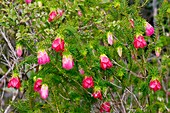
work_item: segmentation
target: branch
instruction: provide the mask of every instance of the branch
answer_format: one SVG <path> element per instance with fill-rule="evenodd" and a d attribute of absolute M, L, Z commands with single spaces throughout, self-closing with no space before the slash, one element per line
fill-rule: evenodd
<path fill-rule="evenodd" d="M 120 67 L 125 69 L 125 70 L 129 72 L 133 75 L 139 78 L 146 78 L 144 77 L 139 75 L 124 67 L 119 64 L 114 60 L 112 58 L 113 63 Z"/>
<path fill-rule="evenodd" d="M 12 45 L 8 39 L 5 34 L 2 30 L 1 28 L 0 31 L 2 35 L 3 39 L 4 38 L 12 52 L 15 57 L 17 58 L 16 53 Z"/>
<path fill-rule="evenodd" d="M 12 64 L 12 65 L 5 74 L 5 75 L 2 76 L 0 80 L 1 81 L 5 78 L 6 78 L 8 74 L 9 74 L 11 70 L 13 70 L 15 63 Z"/>
<path fill-rule="evenodd" d="M 16 91 L 16 95 L 15 93 L 12 98 L 12 102 L 10 103 L 13 103 L 17 96 L 19 92 L 18 88 Z M 11 104 L 9 104 L 5 110 L 5 112 L 3 113 L 10 113 L 8 112 L 11 107 Z"/>

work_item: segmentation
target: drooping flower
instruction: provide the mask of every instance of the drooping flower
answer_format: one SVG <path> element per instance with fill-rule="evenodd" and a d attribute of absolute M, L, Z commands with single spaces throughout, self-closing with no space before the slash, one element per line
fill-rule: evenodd
<path fill-rule="evenodd" d="M 43 84 L 41 87 L 40 91 L 39 94 L 40 92 L 40 97 L 45 100 L 46 99 L 48 98 L 48 92 L 49 94 L 48 89 L 48 85 L 47 84 Z"/>
<path fill-rule="evenodd" d="M 79 72 L 82 76 L 84 74 L 84 70 L 81 68 L 80 70 L 79 68 Z"/>
<path fill-rule="evenodd" d="M 35 81 L 34 86 L 34 91 L 39 92 L 41 88 L 42 84 L 42 80 L 43 79 L 39 78 Z"/>
<path fill-rule="evenodd" d="M 24 1 L 28 4 L 32 2 L 32 0 L 26 0 Z"/>
<path fill-rule="evenodd" d="M 85 89 L 89 88 L 94 87 L 94 84 L 93 79 L 90 75 L 90 77 L 86 76 L 85 77 L 83 80 L 82 85 Z"/>
<path fill-rule="evenodd" d="M 100 90 L 96 91 L 94 91 L 92 95 L 93 95 L 94 98 L 100 98 L 98 99 L 102 100 L 102 94 Z"/>
<path fill-rule="evenodd" d="M 155 79 L 156 80 L 151 80 L 149 85 L 150 89 L 156 92 L 156 91 L 161 89 L 161 84 L 159 80 Z"/>
<path fill-rule="evenodd" d="M 108 44 L 113 45 L 113 36 L 111 32 L 108 32 L 107 35 Z"/>
<path fill-rule="evenodd" d="M 74 63 L 73 59 L 71 55 L 63 55 L 62 62 L 62 66 L 64 69 L 69 70 L 73 68 L 74 64 Z"/>
<path fill-rule="evenodd" d="M 130 21 L 131 27 L 132 28 L 134 28 L 134 20 L 132 19 L 128 20 Z"/>
<path fill-rule="evenodd" d="M 38 57 L 37 55 L 38 60 L 38 64 L 41 65 L 45 64 L 50 62 L 50 58 L 45 50 L 41 50 L 39 51 L 38 52 Z"/>
<path fill-rule="evenodd" d="M 156 57 L 159 57 L 161 52 L 161 47 L 156 47 L 155 50 Z"/>
<path fill-rule="evenodd" d="M 105 102 L 101 105 L 100 110 L 101 113 L 106 112 L 110 112 L 111 108 L 110 103 L 109 102 Z"/>
<path fill-rule="evenodd" d="M 120 58 L 121 56 L 122 58 L 122 47 L 120 46 L 118 47 L 117 48 L 117 52 Z"/>
<path fill-rule="evenodd" d="M 21 57 L 22 53 L 22 46 L 18 44 L 16 47 L 16 53 L 18 57 Z"/>
<path fill-rule="evenodd" d="M 100 67 L 104 70 L 108 69 L 106 68 L 111 68 L 113 65 L 109 58 L 104 54 L 100 55 Z"/>
<path fill-rule="evenodd" d="M 133 41 L 134 46 L 136 49 L 141 48 L 145 48 L 143 47 L 147 46 L 147 44 L 143 36 L 141 35 L 136 36 L 134 38 L 134 43 Z"/>
<path fill-rule="evenodd" d="M 152 25 L 150 25 L 147 21 L 145 24 L 145 30 L 146 36 L 152 36 L 150 35 L 154 34 L 154 29 Z"/>
<path fill-rule="evenodd" d="M 57 52 L 61 52 L 59 51 L 63 52 L 64 50 L 64 40 L 60 38 L 57 38 L 53 41 L 52 45 L 52 49 L 53 49 Z"/>
<path fill-rule="evenodd" d="M 53 12 L 50 12 L 49 16 L 48 21 L 51 22 L 54 20 L 58 13 L 55 11 L 51 11 Z"/>
<path fill-rule="evenodd" d="M 8 84 L 8 88 L 12 87 L 18 89 L 22 86 L 21 85 L 20 80 L 18 76 L 14 76 L 9 80 Z"/>
<path fill-rule="evenodd" d="M 81 16 L 82 16 L 82 14 L 81 10 L 78 10 L 78 15 Z"/>

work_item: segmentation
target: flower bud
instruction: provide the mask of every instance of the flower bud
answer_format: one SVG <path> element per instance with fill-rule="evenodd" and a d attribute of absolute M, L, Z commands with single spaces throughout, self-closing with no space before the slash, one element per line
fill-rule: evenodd
<path fill-rule="evenodd" d="M 62 66 L 64 69 L 69 70 L 73 68 L 74 64 L 74 63 L 73 59 L 71 55 L 63 55 L 62 62 Z"/>
<path fill-rule="evenodd" d="M 156 91 L 161 89 L 161 84 L 159 80 L 155 79 L 153 80 L 151 80 L 149 85 L 150 89 L 154 91 L 155 93 Z"/>
<path fill-rule="evenodd" d="M 103 55 L 100 55 L 100 67 L 104 70 L 108 69 L 106 68 L 111 68 L 113 66 L 111 61 L 110 60 L 105 54 L 101 54 Z"/>
<path fill-rule="evenodd" d="M 82 76 L 84 74 L 84 70 L 81 68 L 80 70 L 79 68 L 79 72 Z"/>
<path fill-rule="evenodd" d="M 113 36 L 111 32 L 108 32 L 107 35 L 108 44 L 113 45 Z"/>
<path fill-rule="evenodd" d="M 121 56 L 122 58 L 122 47 L 120 46 L 118 47 L 117 48 L 117 52 L 120 58 Z"/>
<path fill-rule="evenodd" d="M 134 20 L 132 19 L 130 19 L 131 28 L 134 28 Z"/>
<path fill-rule="evenodd" d="M 45 64 L 50 62 L 50 59 L 46 51 L 45 50 L 42 50 L 38 51 L 38 57 L 37 55 L 38 60 L 38 64 L 41 65 Z"/>
<path fill-rule="evenodd" d="M 161 47 L 156 47 L 155 50 L 156 57 L 159 57 L 161 52 Z"/>
<path fill-rule="evenodd" d="M 16 53 L 18 57 L 21 57 L 22 53 L 22 46 L 18 44 L 16 47 Z"/>
<path fill-rule="evenodd" d="M 78 14 L 81 18 L 82 14 L 81 10 L 78 10 Z"/>
<path fill-rule="evenodd" d="M 63 16 L 64 10 L 58 9 L 57 9 L 57 12 L 61 18 L 62 14 Z"/>
<path fill-rule="evenodd" d="M 134 41 L 133 43 L 135 48 L 137 49 L 140 48 L 144 48 L 146 45 L 147 47 L 147 45 L 146 41 L 145 41 L 143 36 L 141 35 L 137 35 L 139 36 L 135 36 Z"/>
<path fill-rule="evenodd" d="M 48 98 L 48 85 L 47 84 L 43 84 L 41 87 L 40 92 L 40 97 L 45 100 L 46 99 Z"/>
<path fill-rule="evenodd" d="M 154 34 L 154 30 L 153 26 L 151 26 L 147 21 L 145 24 L 145 30 L 146 36 L 152 36 L 150 35 Z"/>
<path fill-rule="evenodd" d="M 52 49 L 53 49 L 57 52 L 62 51 L 63 53 L 64 49 L 64 40 L 60 38 L 56 38 L 53 42 L 52 45 Z"/>
<path fill-rule="evenodd" d="M 94 84 L 93 79 L 90 75 L 90 77 L 86 76 L 85 77 L 83 80 L 82 85 L 85 89 L 89 88 L 94 87 Z"/>
<path fill-rule="evenodd" d="M 100 110 L 101 113 L 106 112 L 110 112 L 111 108 L 110 103 L 109 102 L 105 102 L 101 105 Z"/>
<path fill-rule="evenodd" d="M 42 7 L 42 2 L 40 1 L 38 1 L 38 6 L 41 7 Z"/>

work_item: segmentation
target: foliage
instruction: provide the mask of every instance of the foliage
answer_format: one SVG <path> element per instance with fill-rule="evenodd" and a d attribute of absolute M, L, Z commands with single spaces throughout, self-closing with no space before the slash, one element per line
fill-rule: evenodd
<path fill-rule="evenodd" d="M 14 46 L 17 44 L 22 44 L 24 53 L 17 61 L 13 70 L 18 72 L 22 81 L 22 86 L 20 89 L 20 95 L 15 101 L 11 103 L 14 109 L 19 112 L 39 113 L 56 112 L 76 112 L 87 113 L 91 111 L 98 112 L 101 104 L 106 101 L 111 102 L 111 112 L 124 112 L 123 110 L 130 112 L 168 112 L 170 107 L 168 94 L 170 85 L 169 83 L 169 75 L 170 59 L 169 55 L 170 51 L 170 40 L 169 36 L 170 29 L 169 25 L 170 21 L 170 5 L 168 1 L 164 0 L 158 10 L 158 15 L 156 16 L 155 33 L 151 37 L 145 36 L 145 24 L 146 20 L 140 16 L 141 6 L 146 5 L 138 0 L 131 4 L 126 0 L 115 0 L 111 2 L 110 0 L 58 0 L 60 1 L 52 0 L 36 0 L 29 4 L 27 4 L 22 0 L 13 0 L 9 1 L 5 0 L 0 2 L 1 18 L 0 23 L 1 27 L 0 28 L 5 30 L 8 37 L 15 42 Z M 72 54 L 74 61 L 74 68 L 70 70 L 65 70 L 62 66 L 62 56 L 51 48 L 53 40 L 57 37 L 60 37 L 64 39 L 65 43 L 65 50 L 62 54 Z M 92 95 L 94 88 L 86 89 L 82 88 L 82 81 L 85 76 L 92 76 L 94 81 L 95 86 L 101 89 L 103 96 L 102 100 L 93 98 Z M 34 92 L 33 87 L 36 78 L 42 78 L 43 82 L 49 86 L 49 94 L 48 99 L 42 100 L 37 92 Z M 37 57 L 38 51 L 43 49 L 46 50 L 50 58 L 50 63 L 43 65 L 37 65 Z M 100 67 L 100 54 L 105 54 L 113 62 L 113 67 L 103 71 Z M 142 34 L 147 42 L 147 47 L 136 49 L 133 45 L 134 37 L 138 34 Z M 149 88 L 149 81 L 154 78 L 161 80 L 162 89 L 156 92 L 151 91 Z M 59 18 L 51 22 L 48 22 L 49 14 L 51 11 L 59 9 L 64 10 L 64 14 Z M 107 34 L 110 31 L 113 35 L 114 45 L 109 45 L 107 41 Z M 155 47 L 162 47 L 161 57 L 155 57 Z M 122 57 L 118 56 L 117 47 L 122 47 Z M 129 19 L 133 19 L 135 23 L 132 29 Z M 81 75 L 78 70 L 82 68 L 85 72 L 85 74 Z M 82 13 L 82 17 L 77 14 L 79 9 Z M 0 41 L 2 44 L 6 41 Z"/>

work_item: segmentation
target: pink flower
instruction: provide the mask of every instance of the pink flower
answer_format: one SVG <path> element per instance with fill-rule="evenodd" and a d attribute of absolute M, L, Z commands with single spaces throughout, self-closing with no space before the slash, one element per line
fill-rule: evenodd
<path fill-rule="evenodd" d="M 111 108 L 110 103 L 109 102 L 105 102 L 101 105 L 100 110 L 101 113 L 106 112 L 110 112 Z"/>
<path fill-rule="evenodd" d="M 135 48 L 137 49 L 138 48 L 144 48 L 146 45 L 147 47 L 147 45 L 146 41 L 145 41 L 143 36 L 141 35 L 140 35 L 136 37 L 135 35 L 134 42 L 133 43 Z"/>
<path fill-rule="evenodd" d="M 43 84 L 41 87 L 40 91 L 39 94 L 40 92 L 40 97 L 45 100 L 46 99 L 48 98 L 48 85 L 47 84 Z"/>
<path fill-rule="evenodd" d="M 145 27 L 146 32 L 145 30 L 146 36 L 152 36 L 150 35 L 154 34 L 154 30 L 153 26 L 151 26 L 147 21 Z"/>
<path fill-rule="evenodd" d="M 57 12 L 55 11 L 51 11 L 53 12 L 50 12 L 49 16 L 48 21 L 51 22 L 54 20 L 57 15 Z"/>
<path fill-rule="evenodd" d="M 46 51 L 44 50 L 40 51 L 38 51 L 38 57 L 37 55 L 38 59 L 38 64 L 41 65 L 45 64 L 50 62 L 50 59 Z"/>
<path fill-rule="evenodd" d="M 58 9 L 57 9 L 57 12 L 61 18 L 62 14 L 63 16 L 64 10 Z"/>
<path fill-rule="evenodd" d="M 81 10 L 78 10 L 78 15 L 81 16 L 82 16 L 82 14 Z"/>
<path fill-rule="evenodd" d="M 34 91 L 39 92 L 41 88 L 42 84 L 42 80 L 43 79 L 39 78 L 35 81 L 34 86 Z"/>
<path fill-rule="evenodd" d="M 108 44 L 112 45 L 113 43 L 113 37 L 111 32 L 108 32 L 107 34 Z"/>
<path fill-rule="evenodd" d="M 79 72 L 82 76 L 84 74 L 84 70 L 81 68 L 80 70 L 79 68 Z"/>
<path fill-rule="evenodd" d="M 111 61 L 110 60 L 105 54 L 101 54 L 103 55 L 100 55 L 100 67 L 104 70 L 108 69 L 106 68 L 111 68 L 113 66 Z"/>
<path fill-rule="evenodd" d="M 94 87 L 94 85 L 93 78 L 91 77 L 84 76 L 86 77 L 83 79 L 82 85 L 85 89 L 89 88 Z"/>
<path fill-rule="evenodd" d="M 9 82 L 8 84 L 8 88 L 12 87 L 18 89 L 22 86 L 21 85 L 19 77 L 12 77 Z"/>
<path fill-rule="evenodd" d="M 62 67 L 67 70 L 69 70 L 73 68 L 74 64 L 74 63 L 73 59 L 71 55 L 66 55 L 68 56 L 64 55 L 63 54 L 62 63 Z"/>
<path fill-rule="evenodd" d="M 156 92 L 156 91 L 161 89 L 161 82 L 160 84 L 159 80 L 155 79 L 157 80 L 151 80 L 149 85 L 150 89 Z"/>
<path fill-rule="evenodd" d="M 32 2 L 32 0 L 26 0 L 24 1 L 28 4 Z"/>
<path fill-rule="evenodd" d="M 18 57 L 21 57 L 22 53 L 22 46 L 21 45 L 17 45 L 16 48 L 16 53 Z"/>
<path fill-rule="evenodd" d="M 93 92 L 93 94 L 92 94 L 94 98 L 100 98 L 98 99 L 102 100 L 102 94 L 100 90 Z"/>
<path fill-rule="evenodd" d="M 132 19 L 130 19 L 131 28 L 134 28 L 134 20 Z"/>
<path fill-rule="evenodd" d="M 57 52 L 62 51 L 63 53 L 64 49 L 64 40 L 60 38 L 56 38 L 53 42 L 52 45 L 52 49 L 53 49 Z"/>

